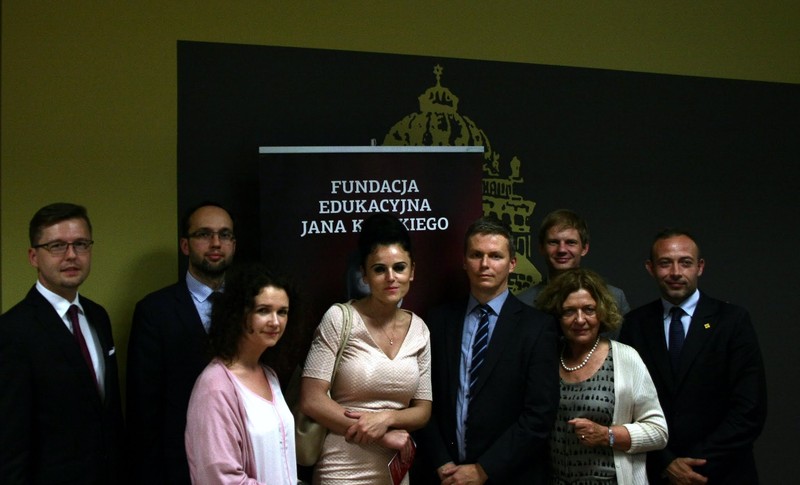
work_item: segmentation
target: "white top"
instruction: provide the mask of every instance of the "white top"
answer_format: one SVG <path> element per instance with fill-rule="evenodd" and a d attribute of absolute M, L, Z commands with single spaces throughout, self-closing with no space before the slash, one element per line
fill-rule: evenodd
<path fill-rule="evenodd" d="M 269 401 L 258 395 L 245 386 L 234 376 L 234 381 L 239 389 L 247 416 L 246 423 L 254 455 L 257 482 L 269 484 L 297 484 L 294 426 L 292 414 L 281 393 L 279 383 L 275 374 L 264 370 L 274 399 Z"/>

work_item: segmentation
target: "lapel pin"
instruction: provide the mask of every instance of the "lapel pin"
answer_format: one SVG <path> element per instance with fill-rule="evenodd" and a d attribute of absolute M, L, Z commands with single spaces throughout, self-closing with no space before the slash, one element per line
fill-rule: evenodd
<path fill-rule="evenodd" d="M 709 323 L 705 323 L 704 326 L 705 329 L 707 330 L 711 328 L 711 324 Z"/>

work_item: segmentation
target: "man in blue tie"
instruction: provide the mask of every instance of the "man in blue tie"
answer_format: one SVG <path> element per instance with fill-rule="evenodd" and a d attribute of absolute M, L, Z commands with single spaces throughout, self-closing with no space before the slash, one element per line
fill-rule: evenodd
<path fill-rule="evenodd" d="M 558 367 L 556 324 L 552 317 L 522 303 L 508 291 L 508 278 L 516 264 L 513 236 L 508 227 L 496 219 L 483 218 L 472 224 L 466 234 L 464 248 L 464 266 L 470 285 L 470 295 L 460 301 L 434 309 L 426 319 L 431 331 L 433 406 L 431 421 L 417 435 L 420 459 L 413 483 L 469 484 L 497 483 L 508 484 L 531 484 L 546 483 L 547 454 L 546 446 L 558 405 Z"/>
<path fill-rule="evenodd" d="M 656 235 L 646 267 L 657 283 L 661 294 L 660 299 L 630 312 L 626 317 L 619 340 L 636 348 L 647 366 L 656 387 L 669 429 L 669 440 L 666 449 L 648 453 L 648 472 L 650 483 L 712 484 L 758 484 L 758 477 L 753 454 L 753 445 L 762 430 L 766 416 L 766 389 L 764 367 L 757 339 L 747 311 L 740 307 L 712 298 L 698 290 L 698 280 L 706 267 L 696 239 L 686 230 L 668 229 Z"/>

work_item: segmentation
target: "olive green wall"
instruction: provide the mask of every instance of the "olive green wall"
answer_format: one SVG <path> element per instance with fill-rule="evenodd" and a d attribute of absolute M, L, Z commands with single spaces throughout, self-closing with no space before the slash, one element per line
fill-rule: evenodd
<path fill-rule="evenodd" d="M 177 115 L 176 41 L 183 40 L 322 48 L 522 62 L 792 83 L 800 84 L 800 11 L 795 2 L 754 1 L 724 2 L 632 2 L 439 1 L 314 2 L 236 1 L 56 1 L 2 0 L 2 97 L 0 185 L 0 267 L 2 286 L 0 306 L 4 312 L 25 295 L 35 278 L 26 260 L 28 220 L 37 209 L 50 202 L 65 200 L 86 204 L 95 226 L 94 271 L 80 291 L 105 305 L 112 317 L 120 362 L 124 368 L 130 316 L 135 302 L 148 292 L 174 281 L 177 269 L 175 240 Z"/>
<path fill-rule="evenodd" d="M 742 1 L 733 6 L 701 6 L 691 2 L 665 2 L 660 6 L 639 7 L 637 2 L 440 2 L 418 1 L 397 2 L 153 1 L 122 2 L 2 0 L 2 96 L 0 188 L 1 305 L 3 312 L 24 296 L 35 276 L 25 257 L 27 221 L 40 206 L 62 199 L 87 205 L 95 227 L 94 271 L 81 290 L 105 305 L 111 315 L 123 365 L 130 317 L 135 301 L 148 292 L 173 281 L 177 270 L 174 234 L 176 206 L 176 40 L 186 40 L 322 48 L 496 60 L 754 80 L 800 83 L 800 10 L 790 2 Z"/>
<path fill-rule="evenodd" d="M 188 40 L 338 49 L 510 61 L 793 83 L 800 83 L 800 10 L 791 2 L 744 1 L 722 6 L 697 5 L 693 2 L 656 2 L 663 5 L 641 7 L 637 2 L 440 2 L 418 1 L 397 2 L 151 1 L 121 2 L 3 0 L 2 5 L 2 81 L 0 235 L 3 311 L 23 297 L 35 278 L 25 256 L 27 221 L 40 206 L 61 199 L 86 204 L 95 225 L 94 269 L 82 291 L 104 304 L 111 314 L 123 364 L 130 314 L 137 298 L 175 279 L 176 145 L 176 40 Z"/>

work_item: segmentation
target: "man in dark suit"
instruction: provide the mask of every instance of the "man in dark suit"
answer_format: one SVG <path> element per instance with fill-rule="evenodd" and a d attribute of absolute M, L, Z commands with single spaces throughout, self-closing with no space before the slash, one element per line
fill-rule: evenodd
<path fill-rule="evenodd" d="M 431 332 L 433 407 L 431 420 L 417 435 L 420 458 L 418 482 L 427 483 L 460 484 L 545 484 L 547 463 L 546 444 L 555 419 L 559 398 L 556 322 L 550 317 L 520 302 L 508 291 L 508 276 L 516 264 L 513 236 L 507 226 L 496 220 L 485 218 L 472 223 L 466 235 L 464 265 L 470 284 L 470 296 L 462 301 L 434 309 L 426 320 Z"/>
<path fill-rule="evenodd" d="M 123 426 L 115 350 L 108 314 L 101 306 L 78 294 L 79 287 L 89 274 L 91 265 L 92 233 L 91 225 L 85 208 L 74 204 L 56 203 L 40 209 L 31 220 L 29 228 L 30 246 L 28 253 L 29 263 L 37 269 L 37 282 L 24 299 L 0 317 L 0 459 L 0 483 L 5 485 L 62 483 L 67 484 L 103 484 L 123 482 L 122 467 Z"/>
<path fill-rule="evenodd" d="M 669 441 L 665 449 L 648 454 L 648 474 L 651 483 L 757 484 L 758 478 L 753 453 L 753 444 L 761 432 L 766 418 L 766 391 L 764 367 L 757 339 L 747 311 L 740 307 L 709 297 L 697 289 L 698 279 L 703 273 L 704 263 L 695 239 L 686 231 L 669 229 L 661 232 L 655 238 L 646 267 L 659 286 L 662 298 L 628 313 L 619 340 L 636 348 L 647 366 L 656 387 L 669 429 Z"/>
<path fill-rule="evenodd" d="M 217 204 L 204 203 L 190 209 L 183 219 L 180 249 L 188 258 L 188 272 L 177 283 L 150 294 L 136 304 L 128 349 L 127 376 L 127 417 L 129 429 L 134 482 L 144 484 L 190 484 L 190 478 L 184 444 L 187 406 L 195 380 L 209 362 L 208 345 L 209 314 L 214 293 L 222 290 L 226 270 L 232 262 L 236 245 L 232 218 L 226 210 Z"/>

